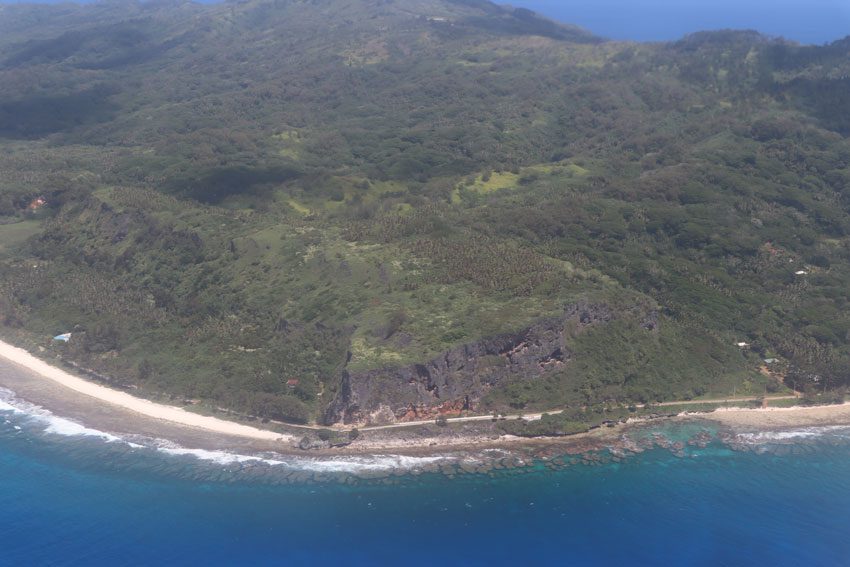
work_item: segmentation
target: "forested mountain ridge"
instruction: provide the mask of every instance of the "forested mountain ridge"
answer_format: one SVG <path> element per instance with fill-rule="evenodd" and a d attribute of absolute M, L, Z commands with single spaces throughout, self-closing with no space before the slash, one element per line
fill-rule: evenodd
<path fill-rule="evenodd" d="M 666 45 L 609 42 L 520 10 L 475 0 L 257 0 L 211 5 L 171 2 L 44 6 L 0 5 L 0 313 L 6 334 L 43 338 L 71 330 L 67 345 L 36 340 L 78 363 L 151 395 L 168 394 L 271 419 L 389 421 L 455 411 L 634 403 L 795 385 L 823 392 L 848 385 L 850 180 L 848 40 L 821 47 L 802 47 L 749 32 L 700 33 Z"/>

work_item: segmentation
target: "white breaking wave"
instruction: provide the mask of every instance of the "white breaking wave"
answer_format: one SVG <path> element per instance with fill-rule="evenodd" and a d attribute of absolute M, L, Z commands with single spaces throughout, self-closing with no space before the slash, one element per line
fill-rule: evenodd
<path fill-rule="evenodd" d="M 27 417 L 45 426 L 44 433 L 66 436 L 85 436 L 96 437 L 108 442 L 123 442 L 135 447 L 141 447 L 117 436 L 101 431 L 89 428 L 72 420 L 57 416 L 43 407 L 18 399 L 12 391 L 0 387 L 0 411 L 10 412 Z"/>
<path fill-rule="evenodd" d="M 222 450 L 195 449 L 185 447 L 168 440 L 131 436 L 138 444 L 106 432 L 87 427 L 75 421 L 57 416 L 45 408 L 17 398 L 13 391 L 0 387 L 0 413 L 11 413 L 43 427 L 43 433 L 73 437 L 80 436 L 97 438 L 109 443 L 123 442 L 133 448 L 147 448 L 163 454 L 179 457 L 188 457 L 222 466 L 245 465 L 263 465 L 303 472 L 349 474 L 388 472 L 395 470 L 418 470 L 442 462 L 455 462 L 459 459 L 450 455 L 428 456 L 384 455 L 363 455 L 327 457 L 292 456 L 269 453 L 258 455 L 245 455 Z"/>
<path fill-rule="evenodd" d="M 740 433 L 735 436 L 735 439 L 744 443 L 753 443 L 758 444 L 816 438 L 828 436 L 835 437 L 850 438 L 850 426 L 814 426 L 802 428 L 786 430 L 753 432 L 747 433 Z"/>
<path fill-rule="evenodd" d="M 381 455 L 326 457 L 322 458 L 278 455 L 246 455 L 219 450 L 194 449 L 186 448 L 166 440 L 158 440 L 156 449 L 163 453 L 176 456 L 190 456 L 199 460 L 211 462 L 221 466 L 249 464 L 261 464 L 271 466 L 278 466 L 299 471 L 321 473 L 344 473 L 355 474 L 369 472 L 388 472 L 394 470 L 414 470 L 452 459 L 450 455 L 440 456 L 424 456 L 418 457 L 399 455 Z"/>
<path fill-rule="evenodd" d="M 300 468 L 316 472 L 345 472 L 354 474 L 367 471 L 382 472 L 394 470 L 413 470 L 452 459 L 448 456 L 440 456 L 418 457 L 399 455 L 376 455 L 365 457 L 337 457 L 325 459 L 304 459 L 299 462 Z"/>
<path fill-rule="evenodd" d="M 233 453 L 221 450 L 192 449 L 181 446 L 170 441 L 162 440 L 156 440 L 155 445 L 155 449 L 159 452 L 174 456 L 190 456 L 200 460 L 212 462 L 221 465 L 229 465 L 249 463 L 261 463 L 269 465 L 282 465 L 287 463 L 274 459 L 270 459 L 259 456 L 245 455 Z"/>

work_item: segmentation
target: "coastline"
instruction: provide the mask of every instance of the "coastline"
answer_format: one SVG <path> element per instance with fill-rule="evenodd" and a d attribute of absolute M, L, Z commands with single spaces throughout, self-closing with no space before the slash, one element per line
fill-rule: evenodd
<path fill-rule="evenodd" d="M 720 408 L 710 413 L 700 414 L 702 418 L 717 422 L 730 427 L 748 427 L 762 429 L 778 429 L 794 427 L 827 426 L 850 425 L 850 403 L 846 402 L 842 404 L 811 406 L 797 406 L 782 408 Z"/>
<path fill-rule="evenodd" d="M 0 358 L 62 386 L 69 390 L 150 418 L 189 427 L 202 429 L 211 432 L 227 435 L 267 441 L 292 441 L 292 436 L 236 423 L 209 416 L 192 413 L 178 407 L 157 403 L 106 387 L 78 377 L 43 361 L 23 349 L 0 341 Z"/>
<path fill-rule="evenodd" d="M 363 434 L 349 446 L 306 450 L 298 448 L 299 431 L 284 433 L 249 426 L 214 417 L 191 413 L 181 408 L 150 401 L 91 382 L 48 364 L 24 350 L 0 341 L 0 389 L 6 389 L 18 399 L 43 409 L 58 417 L 67 418 L 85 427 L 126 438 L 141 437 L 172 441 L 184 447 L 249 454 L 270 452 L 282 455 L 295 455 L 307 458 L 378 455 L 405 455 L 418 456 L 488 450 L 496 448 L 533 447 L 551 443 L 572 447 L 599 446 L 597 439 L 611 436 L 609 431 L 596 431 L 560 439 L 527 439 L 505 435 L 495 436 L 473 423 L 443 429 L 432 425 L 401 430 L 382 430 Z"/>
<path fill-rule="evenodd" d="M 564 437 L 526 438 L 495 434 L 484 427 L 485 422 L 462 424 L 450 428 L 428 427 L 369 432 L 350 445 L 331 449 L 298 449 L 298 434 L 282 433 L 190 412 L 178 407 L 153 402 L 88 381 L 48 364 L 22 349 L 0 341 L 0 387 L 6 388 L 22 399 L 42 407 L 56 415 L 105 432 L 129 436 L 139 435 L 178 442 L 187 447 L 219 451 L 266 452 L 307 457 L 331 457 L 397 454 L 421 456 L 465 452 L 481 452 L 494 449 L 538 449 L 555 447 L 567 453 L 589 451 L 616 444 L 626 430 L 647 424 L 647 419 L 631 420 L 627 423 Z M 807 426 L 850 425 L 850 402 L 841 405 L 781 408 L 723 408 L 707 413 L 682 413 L 675 417 L 660 420 L 709 420 L 730 428 L 778 429 Z"/>

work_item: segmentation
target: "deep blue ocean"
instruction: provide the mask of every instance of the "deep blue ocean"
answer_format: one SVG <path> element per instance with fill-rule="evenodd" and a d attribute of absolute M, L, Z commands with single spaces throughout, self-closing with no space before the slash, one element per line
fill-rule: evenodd
<path fill-rule="evenodd" d="M 346 484 L 341 479 L 288 484 L 275 481 L 275 465 L 200 452 L 156 450 L 90 430 L 37 409 L 0 403 L 0 565 L 21 565 L 685 565 L 833 566 L 850 564 L 850 428 L 804 429 L 776 434 L 743 435 L 733 444 L 713 440 L 703 447 L 686 445 L 680 452 L 657 448 L 593 465 L 579 463 L 553 467 L 539 461 L 523 468 L 484 474 L 459 474 L 451 478 L 439 473 L 395 476 Z M 671 439 L 689 437 L 710 425 L 666 426 Z"/>

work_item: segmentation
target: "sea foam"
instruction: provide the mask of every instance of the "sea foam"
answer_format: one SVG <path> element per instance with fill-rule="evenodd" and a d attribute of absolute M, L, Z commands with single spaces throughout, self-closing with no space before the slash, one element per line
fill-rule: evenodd
<path fill-rule="evenodd" d="M 427 456 L 413 456 L 386 454 L 321 457 L 281 455 L 277 453 L 243 454 L 226 451 L 184 447 L 172 441 L 133 435 L 129 436 L 132 440 L 85 426 L 73 420 L 57 416 L 45 408 L 17 398 L 14 392 L 0 387 L 0 413 L 10 413 L 26 420 L 27 424 L 35 424 L 46 434 L 74 437 L 91 437 L 110 443 L 123 443 L 135 449 L 147 449 L 175 457 L 186 457 L 220 466 L 258 466 L 277 467 L 291 471 L 325 474 L 362 474 L 388 472 L 396 470 L 414 471 L 423 469 L 443 462 L 459 460 L 456 456 L 447 455 Z"/>
<path fill-rule="evenodd" d="M 790 442 L 808 439 L 831 437 L 845 438 L 850 439 L 850 426 L 839 426 L 815 426 L 780 430 L 739 433 L 735 435 L 735 440 L 744 443 L 757 444 Z"/>
<path fill-rule="evenodd" d="M 246 455 L 227 451 L 187 448 L 166 440 L 156 440 L 156 449 L 160 452 L 175 456 L 186 456 L 223 466 L 236 465 L 264 465 L 274 467 L 281 467 L 297 471 L 319 473 L 338 473 L 353 474 L 377 472 L 389 472 L 395 470 L 416 470 L 453 459 L 451 455 L 425 456 L 383 455 L 365 455 L 324 457 L 290 456 L 273 453 L 266 453 L 259 455 Z"/>
<path fill-rule="evenodd" d="M 44 426 L 43 433 L 65 436 L 86 436 L 99 438 L 108 442 L 121 442 L 137 446 L 119 437 L 105 432 L 87 427 L 72 420 L 57 416 L 45 408 L 17 398 L 13 392 L 0 387 L 0 411 L 8 412 L 25 417 Z"/>

